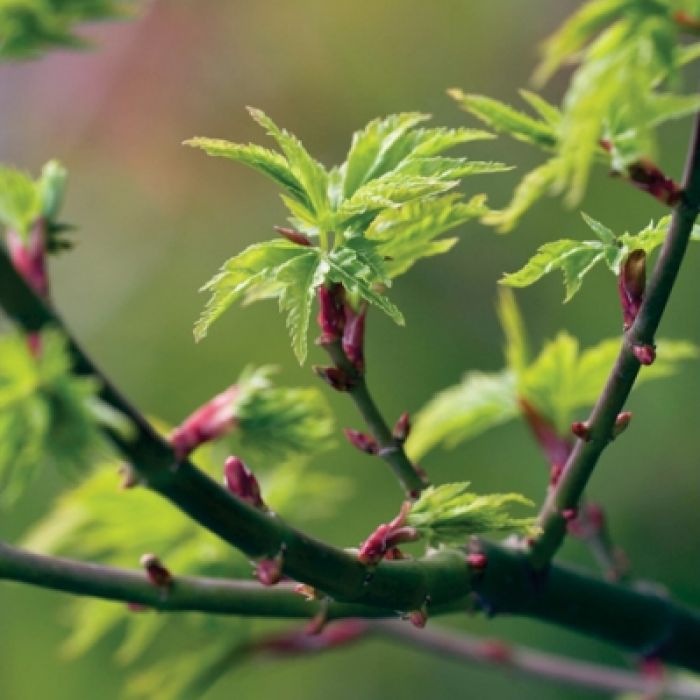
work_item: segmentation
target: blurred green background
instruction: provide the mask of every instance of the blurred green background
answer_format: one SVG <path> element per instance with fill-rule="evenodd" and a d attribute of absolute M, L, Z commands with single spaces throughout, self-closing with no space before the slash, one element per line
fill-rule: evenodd
<path fill-rule="evenodd" d="M 99 363 L 142 409 L 173 422 L 232 381 L 247 362 L 280 364 L 285 384 L 312 384 L 309 369 L 295 365 L 282 319 L 272 303 L 231 311 L 198 346 L 190 331 L 205 298 L 195 292 L 225 259 L 285 221 L 282 206 L 269 182 L 243 168 L 178 145 L 193 134 L 259 142 L 264 138 L 243 107 L 255 104 L 302 138 L 313 154 L 329 165 L 344 158 L 352 131 L 376 116 L 409 109 L 432 112 L 438 125 L 460 126 L 468 121 L 444 93 L 453 85 L 517 103 L 517 88 L 526 86 L 537 57 L 537 44 L 579 3 L 560 0 L 474 2 L 402 0 L 235 2 L 164 0 L 149 3 L 136 21 L 90 28 L 96 51 L 52 54 L 37 62 L 0 66 L 0 160 L 36 171 L 50 156 L 63 160 L 72 174 L 65 218 L 79 226 L 77 249 L 55 261 L 52 271 L 56 301 L 68 322 Z M 455 382 L 467 368 L 496 369 L 502 367 L 501 338 L 494 311 L 497 278 L 520 265 L 538 244 L 561 236 L 582 237 L 589 233 L 578 215 L 551 199 L 534 209 L 511 236 L 498 236 L 475 223 L 465 227 L 455 253 L 419 264 L 391 293 L 408 318 L 403 329 L 376 313 L 369 320 L 368 356 L 371 387 L 388 417 L 420 407 L 436 390 Z M 700 470 L 697 432 L 699 372 L 690 364 L 681 376 L 640 388 L 629 403 L 636 416 L 631 430 L 605 454 L 589 490 L 609 509 L 614 536 L 627 552 L 637 577 L 662 580 L 677 598 L 700 607 Z M 541 699 L 600 697 L 529 680 L 514 684 L 505 674 L 420 655 L 382 642 L 372 642 L 338 653 L 290 662 L 257 662 L 235 669 L 207 695 L 207 700 L 284 696 L 286 700 L 327 698 L 454 697 Z M 109 640 L 78 661 L 62 661 L 57 649 L 66 633 L 61 614 L 64 596 L 3 583 L 0 589 L 0 699 L 118 698 L 124 671 L 111 661 Z M 450 452 L 436 451 L 423 464 L 435 481 L 470 479 L 478 491 L 513 490 L 541 499 L 547 470 L 522 425 L 511 424 Z M 612 276 L 596 271 L 575 300 L 564 307 L 560 280 L 551 278 L 518 295 L 535 345 L 564 327 L 587 344 L 618 333 L 621 323 Z M 401 496 L 388 470 L 340 443 L 336 452 L 320 459 L 317 467 L 355 479 L 355 494 L 332 519 L 316 526 L 315 533 L 342 546 L 354 545 L 377 524 L 392 516 Z M 557 629 L 524 620 L 456 617 L 441 622 L 595 661 L 625 664 L 620 651 Z M 653 201 L 598 170 L 583 209 L 615 230 L 636 230 L 661 213 Z M 661 336 L 700 341 L 698 251 L 692 250 L 663 323 Z M 0 537 L 15 542 L 66 484 L 48 473 L 40 484 L 10 511 L 0 513 Z M 522 170 L 537 162 L 538 155 L 505 139 L 467 147 L 473 158 L 505 160 Z M 504 204 L 519 176 L 518 172 L 467 180 L 466 192 L 487 191 L 494 207 Z M 664 132 L 661 162 L 668 172 L 679 174 L 688 126 L 681 123 Z M 340 426 L 360 427 L 359 420 L 343 396 L 332 395 Z M 561 558 L 593 566 L 582 544 L 569 541 Z M 547 87 L 546 95 L 557 101 L 566 82 L 561 78 Z M 324 361 L 315 348 L 310 363 Z"/>

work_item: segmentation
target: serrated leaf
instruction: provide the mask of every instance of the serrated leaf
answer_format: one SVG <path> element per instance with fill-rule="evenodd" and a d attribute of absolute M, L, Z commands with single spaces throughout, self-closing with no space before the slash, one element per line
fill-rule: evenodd
<path fill-rule="evenodd" d="M 551 158 L 525 175 L 516 187 L 512 199 L 505 209 L 493 211 L 486 214 L 483 219 L 483 223 L 497 227 L 498 233 L 506 233 L 512 230 L 527 211 L 534 203 L 550 192 L 560 175 L 561 161 L 556 158 Z"/>
<path fill-rule="evenodd" d="M 380 309 L 399 325 L 404 325 L 405 321 L 402 313 L 388 298 L 374 288 L 376 284 L 386 282 L 386 280 L 378 279 L 373 271 L 372 261 L 361 252 L 354 250 L 346 245 L 333 251 L 326 257 L 328 265 L 328 280 L 342 284 L 349 293 L 357 295 Z"/>
<path fill-rule="evenodd" d="M 218 139 L 195 137 L 184 142 L 184 144 L 204 150 L 208 155 L 222 157 L 242 163 L 266 175 L 279 184 L 293 197 L 295 201 L 303 206 L 308 215 L 311 204 L 302 184 L 293 172 L 287 160 L 279 153 L 254 144 L 240 144 Z"/>
<path fill-rule="evenodd" d="M 560 109 L 547 101 L 541 96 L 536 93 L 524 89 L 520 89 L 519 94 L 540 117 L 556 131 L 560 124 L 563 116 Z"/>
<path fill-rule="evenodd" d="M 291 337 L 293 349 L 300 363 L 304 363 L 307 353 L 307 338 L 312 304 L 316 294 L 316 289 L 322 284 L 326 271 L 317 250 L 310 250 L 309 252 L 296 256 L 280 267 L 276 276 L 276 282 L 280 284 L 279 303 L 280 311 L 287 313 L 287 325 Z"/>
<path fill-rule="evenodd" d="M 580 288 L 584 276 L 599 262 L 605 259 L 606 249 L 602 243 L 594 241 L 578 241 L 567 239 L 547 243 L 540 247 L 532 258 L 517 272 L 504 274 L 499 283 L 513 287 L 526 287 L 541 279 L 544 275 L 559 269 L 563 274 L 566 292 L 565 301 L 569 301 Z"/>
<path fill-rule="evenodd" d="M 406 518 L 406 524 L 417 529 L 421 535 L 427 538 L 431 545 L 445 544 L 458 546 L 466 543 L 471 535 L 489 532 L 505 532 L 530 533 L 534 526 L 534 518 L 516 518 L 509 512 L 512 505 L 534 506 L 532 502 L 521 495 L 512 493 L 480 495 L 469 492 L 470 482 L 463 482 L 442 485 L 425 489 L 416 503 L 414 503 Z"/>
<path fill-rule="evenodd" d="M 397 143 L 408 131 L 429 118 L 428 115 L 417 113 L 402 113 L 371 121 L 364 129 L 354 134 L 349 152 L 345 162 L 341 169 L 343 174 L 343 183 L 342 192 L 344 198 L 349 198 L 365 183 L 390 171 L 398 164 L 395 153 Z"/>
<path fill-rule="evenodd" d="M 210 326 L 216 320 L 231 306 L 247 294 L 254 295 L 256 291 L 264 290 L 265 296 L 275 296 L 282 291 L 277 284 L 277 275 L 281 267 L 294 258 L 308 254 L 308 249 L 285 240 L 273 240 L 251 245 L 238 255 L 228 260 L 222 267 L 219 273 L 202 287 L 201 291 L 208 291 L 212 294 L 194 329 L 195 339 L 200 340 L 205 337 Z"/>
<path fill-rule="evenodd" d="M 472 175 L 498 173 L 514 169 L 502 163 L 494 162 L 470 161 L 464 158 L 430 157 L 413 157 L 406 160 L 395 169 L 395 173 L 411 177 L 417 176 L 442 180 L 455 180 Z"/>
<path fill-rule="evenodd" d="M 419 460 L 429 451 L 440 444 L 450 448 L 463 441 L 473 438 L 491 428 L 509 421 L 518 415 L 515 375 L 509 369 L 498 373 L 468 372 L 460 383 L 440 392 L 427 403 L 416 416 L 405 448 L 413 460 Z"/>
<path fill-rule="evenodd" d="M 299 139 L 284 129 L 279 128 L 265 113 L 258 109 L 249 108 L 250 113 L 254 120 L 264 128 L 276 140 L 286 157 L 292 172 L 301 184 L 319 221 L 323 221 L 329 212 L 328 189 L 328 174 L 323 166 L 310 155 L 304 147 Z"/>
<path fill-rule="evenodd" d="M 34 181 L 26 174 L 20 171 L 2 167 L 0 171 L 0 223 L 24 237 L 35 220 L 41 215 L 42 205 L 39 191 Z"/>
<path fill-rule="evenodd" d="M 526 329 L 513 293 L 507 289 L 500 289 L 497 309 L 499 321 L 505 337 L 505 350 L 506 366 L 518 376 L 529 363 L 529 353 Z"/>
<path fill-rule="evenodd" d="M 366 231 L 366 238 L 379 243 L 376 251 L 385 258 L 386 274 L 392 278 L 404 273 L 421 258 L 444 252 L 440 245 L 449 250 L 457 239 L 449 239 L 441 241 L 436 245 L 435 238 L 487 212 L 484 196 L 476 196 L 467 203 L 460 201 L 460 195 L 449 195 L 442 197 L 416 202 L 410 202 L 394 209 L 387 209 L 377 216 Z"/>
<path fill-rule="evenodd" d="M 480 95 L 465 93 L 458 89 L 452 89 L 449 94 L 460 106 L 463 110 L 471 114 L 498 132 L 504 132 L 519 140 L 534 144 L 547 149 L 555 148 L 557 142 L 557 137 L 551 125 L 545 121 L 540 121 L 497 100 Z"/>

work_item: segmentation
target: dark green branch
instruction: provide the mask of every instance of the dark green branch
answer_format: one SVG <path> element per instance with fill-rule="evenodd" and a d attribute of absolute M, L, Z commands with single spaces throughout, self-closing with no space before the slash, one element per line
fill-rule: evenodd
<path fill-rule="evenodd" d="M 654 338 L 679 271 L 700 205 L 700 116 L 695 122 L 687 159 L 683 183 L 683 196 L 674 210 L 669 230 L 647 288 L 644 301 L 633 324 L 625 334 L 620 352 L 603 390 L 587 422 L 590 437 L 588 441 L 578 440 L 555 487 L 550 491 L 539 517 L 542 533 L 536 540 L 531 550 L 531 561 L 536 568 L 546 567 L 566 536 L 566 521 L 563 512 L 577 508 L 581 497 L 603 451 L 612 438 L 615 421 L 630 393 L 640 369 L 640 363 L 633 351 L 634 346 L 654 345 Z"/>

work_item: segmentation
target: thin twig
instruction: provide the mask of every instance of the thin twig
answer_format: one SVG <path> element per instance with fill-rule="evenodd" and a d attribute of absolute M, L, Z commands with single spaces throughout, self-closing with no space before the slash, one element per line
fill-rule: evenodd
<path fill-rule="evenodd" d="M 589 440 L 578 440 L 555 488 L 548 496 L 538 518 L 543 533 L 532 544 L 530 560 L 536 568 L 546 568 L 565 537 L 567 523 L 564 513 L 576 507 L 603 451 L 612 438 L 615 421 L 629 395 L 640 369 L 640 362 L 634 351 L 635 346 L 654 346 L 654 337 L 678 274 L 700 205 L 700 115 L 695 122 L 689 149 L 683 181 L 683 197 L 674 210 L 670 227 L 646 291 L 646 297 L 633 324 L 625 334 L 619 354 L 605 386 L 588 420 Z"/>

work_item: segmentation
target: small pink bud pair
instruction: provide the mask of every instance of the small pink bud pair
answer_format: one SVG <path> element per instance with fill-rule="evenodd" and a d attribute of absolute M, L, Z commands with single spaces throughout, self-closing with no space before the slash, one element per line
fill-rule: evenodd
<path fill-rule="evenodd" d="M 402 543 L 416 541 L 421 536 L 416 529 L 405 524 L 407 516 L 412 504 L 406 500 L 402 506 L 399 514 L 389 523 L 378 526 L 375 530 L 364 542 L 361 546 L 358 555 L 358 560 L 365 565 L 376 565 L 384 559 L 388 553 Z"/>
<path fill-rule="evenodd" d="M 237 420 L 235 413 L 235 401 L 239 392 L 237 385 L 233 385 L 214 397 L 195 411 L 170 434 L 170 442 L 174 449 L 176 457 L 179 461 L 186 459 L 192 451 L 202 444 L 220 437 L 226 434 L 236 426 Z"/>

